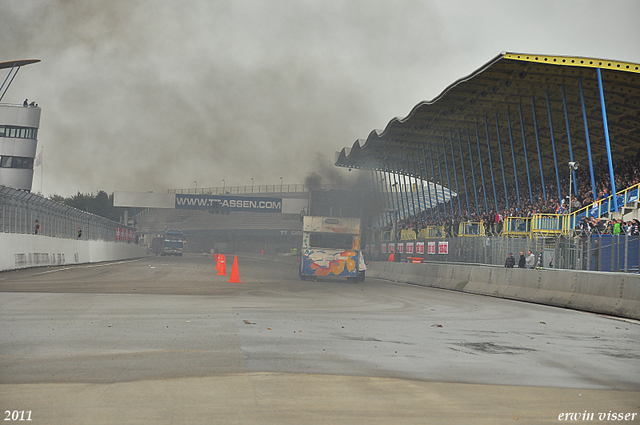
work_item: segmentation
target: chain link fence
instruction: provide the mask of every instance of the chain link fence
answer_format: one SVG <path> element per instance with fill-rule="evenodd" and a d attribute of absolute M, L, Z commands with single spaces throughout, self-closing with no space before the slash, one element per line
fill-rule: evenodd
<path fill-rule="evenodd" d="M 15 189 L 0 185 L 0 232 L 5 233 L 39 234 L 58 238 L 111 241 L 135 242 L 135 229 L 102 217 L 55 202 L 39 195 Z M 36 232 L 36 220 L 38 227 Z"/>

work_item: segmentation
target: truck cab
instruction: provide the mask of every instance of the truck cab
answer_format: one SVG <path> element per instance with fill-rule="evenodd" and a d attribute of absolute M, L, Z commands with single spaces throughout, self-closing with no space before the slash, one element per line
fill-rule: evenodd
<path fill-rule="evenodd" d="M 364 281 L 366 265 L 360 249 L 361 231 L 359 218 L 305 216 L 303 220 L 302 243 L 299 274 L 302 280 L 313 277 L 345 277 L 351 281 Z"/>

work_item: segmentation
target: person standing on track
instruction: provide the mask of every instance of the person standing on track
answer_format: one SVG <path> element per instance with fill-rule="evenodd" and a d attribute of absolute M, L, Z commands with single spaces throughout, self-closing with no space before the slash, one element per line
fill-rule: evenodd
<path fill-rule="evenodd" d="M 525 260 L 525 264 L 527 269 L 532 269 L 534 268 L 536 259 L 534 254 L 529 249 L 528 254 Z"/>
<path fill-rule="evenodd" d="M 514 258 L 512 253 L 509 253 L 508 257 L 506 259 L 505 264 L 505 268 L 513 268 L 515 264 L 515 258 Z"/>

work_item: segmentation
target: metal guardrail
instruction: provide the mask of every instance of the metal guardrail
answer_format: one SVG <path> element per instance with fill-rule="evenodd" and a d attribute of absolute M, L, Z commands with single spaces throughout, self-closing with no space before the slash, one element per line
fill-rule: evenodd
<path fill-rule="evenodd" d="M 79 238 L 78 229 L 82 230 L 80 239 L 87 240 L 97 240 L 131 242 L 135 242 L 135 228 L 127 226 L 99 216 L 67 206 L 38 195 L 0 185 L 0 232 L 5 233 L 35 234 L 36 219 L 40 227 L 38 234 L 58 238 L 75 239 Z"/>
<path fill-rule="evenodd" d="M 458 235 L 462 237 L 476 237 L 485 235 L 485 228 L 483 222 L 463 222 L 459 224 Z"/>
<path fill-rule="evenodd" d="M 554 214 L 534 214 L 534 215 L 531 221 L 531 233 L 534 234 L 548 235 L 553 234 L 566 234 L 567 230 L 565 216 Z"/>
<path fill-rule="evenodd" d="M 236 186 L 211 187 L 205 188 L 173 189 L 169 189 L 167 193 L 182 194 L 192 194 L 215 195 L 235 195 L 250 194 L 273 193 L 285 193 L 308 192 L 309 188 L 303 184 L 282 184 L 278 185 L 258 185 Z"/>
<path fill-rule="evenodd" d="M 409 240 L 416 239 L 416 232 L 410 229 L 403 229 L 401 232 L 401 240 Z"/>
<path fill-rule="evenodd" d="M 507 217 L 504 224 L 503 231 L 503 235 L 506 236 L 523 237 L 531 235 L 531 227 L 532 217 Z"/>
<path fill-rule="evenodd" d="M 567 227 L 574 229 L 583 218 L 596 217 L 600 217 L 613 211 L 613 197 L 610 196 L 602 200 L 597 201 L 587 206 L 577 210 L 568 215 Z M 640 183 L 617 192 L 616 197 L 618 209 L 625 208 L 632 203 L 639 201 Z"/>

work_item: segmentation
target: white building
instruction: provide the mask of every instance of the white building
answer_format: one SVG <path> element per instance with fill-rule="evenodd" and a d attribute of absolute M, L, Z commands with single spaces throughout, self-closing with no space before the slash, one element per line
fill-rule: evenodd
<path fill-rule="evenodd" d="M 14 104 L 0 103 L 0 185 L 11 187 L 22 190 L 31 191 L 33 178 L 37 143 L 37 138 L 41 112 L 39 107 L 20 104 Z M 10 70 L 0 89 L 0 102 L 21 66 L 38 62 L 40 60 L 20 60 L 0 63 L 0 69 L 6 69 Z"/>

